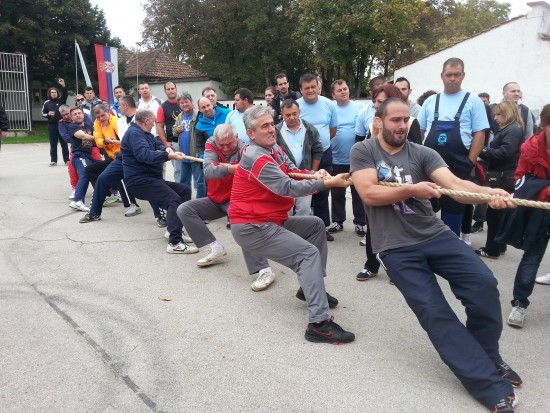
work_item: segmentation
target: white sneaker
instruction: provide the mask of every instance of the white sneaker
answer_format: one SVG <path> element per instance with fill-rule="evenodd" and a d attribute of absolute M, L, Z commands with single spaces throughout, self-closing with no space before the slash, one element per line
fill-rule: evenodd
<path fill-rule="evenodd" d="M 193 243 L 193 240 L 187 235 L 185 231 L 182 231 L 182 241 L 185 243 Z M 169 231 L 167 229 L 164 234 L 165 239 L 169 239 L 170 235 Z"/>
<path fill-rule="evenodd" d="M 366 245 L 366 234 L 359 242 L 360 245 L 365 247 Z"/>
<path fill-rule="evenodd" d="M 257 291 L 255 292 L 261 291 L 267 288 L 274 282 L 275 278 L 275 274 L 273 272 L 264 269 L 259 272 L 259 275 L 256 280 L 252 283 L 251 287 L 253 291 Z"/>
<path fill-rule="evenodd" d="M 220 261 L 223 257 L 227 255 L 226 251 L 224 249 L 220 251 L 218 250 L 214 251 L 213 249 L 208 255 L 202 258 L 197 261 L 196 265 L 200 267 L 206 267 L 214 264 Z"/>
<path fill-rule="evenodd" d="M 471 238 L 470 234 L 466 234 L 462 233 L 461 236 L 462 241 L 466 244 L 466 245 L 471 246 L 472 242 L 471 243 Z"/>
<path fill-rule="evenodd" d="M 550 273 L 543 275 L 536 278 L 536 283 L 546 285 L 550 285 Z"/>
<path fill-rule="evenodd" d="M 131 204 L 127 211 L 126 211 L 124 215 L 127 217 L 130 217 L 135 216 L 141 213 L 142 212 L 141 208 L 135 205 L 136 204 Z"/>
<path fill-rule="evenodd" d="M 191 246 L 182 242 L 179 243 L 173 246 L 171 243 L 168 243 L 167 248 L 167 252 L 173 254 L 191 254 L 198 253 L 199 249 L 193 246 Z"/>
<path fill-rule="evenodd" d="M 507 322 L 509 325 L 520 328 L 523 327 L 524 320 L 526 309 L 518 306 L 514 306 L 510 315 Z"/>
<path fill-rule="evenodd" d="M 75 196 L 75 190 L 73 190 L 70 195 L 69 198 L 70 200 L 74 200 Z"/>
<path fill-rule="evenodd" d="M 70 208 L 84 212 L 89 212 L 90 210 L 90 208 L 85 205 L 82 201 L 72 201 L 69 205 Z"/>

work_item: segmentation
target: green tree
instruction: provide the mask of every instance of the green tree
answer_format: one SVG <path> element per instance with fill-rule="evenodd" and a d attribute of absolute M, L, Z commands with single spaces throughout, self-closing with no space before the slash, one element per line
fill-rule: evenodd
<path fill-rule="evenodd" d="M 330 84 L 336 77 L 344 78 L 359 98 L 366 73 L 370 74 L 376 65 L 381 66 L 385 74 L 404 48 L 410 46 L 409 36 L 418 25 L 419 17 L 425 10 L 424 2 L 417 0 L 351 0 L 344 2 L 328 2 L 324 0 L 302 0 L 297 4 L 301 25 L 295 36 L 307 42 L 311 50 L 311 64 L 315 66 L 323 78 L 326 92 L 329 92 Z"/>
<path fill-rule="evenodd" d="M 209 76 L 223 79 L 225 91 L 229 93 L 239 87 L 247 87 L 256 92 L 263 92 L 264 87 L 273 83 L 273 76 L 280 71 L 286 71 L 291 82 L 296 80 L 297 74 L 306 69 L 304 62 L 305 53 L 299 42 L 294 42 L 290 35 L 297 29 L 297 20 L 290 15 L 293 1 L 289 0 L 266 0 L 259 5 L 257 1 L 249 0 L 211 0 L 207 2 L 199 0 L 157 0 L 146 5 L 146 18 L 144 22 L 145 43 L 150 47 L 161 48 Z"/>
<path fill-rule="evenodd" d="M 82 0 L 78 2 L 70 2 L 62 0 L 2 0 L 0 10 L 0 50 L 6 52 L 18 52 L 27 54 L 29 78 L 44 81 L 52 81 L 58 77 L 73 79 L 75 72 L 74 45 L 75 39 L 79 43 L 89 71 L 93 75 L 96 71 L 95 55 L 92 44 L 108 44 L 114 46 L 120 46 L 120 40 L 112 37 L 107 27 L 103 11 L 96 7 L 92 7 L 89 0 Z"/>

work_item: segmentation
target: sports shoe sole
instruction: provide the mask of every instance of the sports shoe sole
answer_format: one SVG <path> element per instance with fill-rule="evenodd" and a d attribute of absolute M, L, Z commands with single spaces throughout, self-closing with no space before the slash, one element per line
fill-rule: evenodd
<path fill-rule="evenodd" d="M 223 252 L 225 253 L 221 256 L 217 258 L 207 261 L 199 262 L 202 260 L 197 261 L 196 265 L 199 267 L 207 267 L 215 264 L 219 262 L 226 256 L 227 256 L 227 252 Z"/>

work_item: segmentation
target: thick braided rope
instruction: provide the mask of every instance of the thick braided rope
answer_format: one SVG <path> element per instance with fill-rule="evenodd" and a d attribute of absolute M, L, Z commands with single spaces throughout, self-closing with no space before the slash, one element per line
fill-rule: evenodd
<path fill-rule="evenodd" d="M 293 178 L 304 179 L 316 179 L 314 175 L 312 174 L 307 174 L 291 172 L 292 173 L 288 173 L 288 176 Z M 192 161 L 197 162 L 203 163 L 205 161 L 203 159 L 186 155 L 184 153 L 184 159 Z M 221 163 L 219 163 L 219 165 L 224 166 L 229 166 L 229 164 Z"/>
<path fill-rule="evenodd" d="M 446 189 L 437 187 L 437 189 L 441 194 L 445 195 L 456 196 L 487 201 L 491 200 L 491 195 L 487 194 L 474 193 L 470 192 L 453 190 Z M 511 202 L 519 206 L 531 207 L 536 208 L 550 210 L 550 202 L 546 202 L 527 200 L 515 198 L 510 198 L 510 202 Z M 379 182 L 379 185 L 391 187 L 398 187 L 408 185 L 392 182 Z"/>

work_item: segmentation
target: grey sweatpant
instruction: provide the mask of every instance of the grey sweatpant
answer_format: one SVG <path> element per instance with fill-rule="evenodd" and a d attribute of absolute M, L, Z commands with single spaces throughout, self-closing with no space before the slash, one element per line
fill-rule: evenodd
<path fill-rule="evenodd" d="M 328 310 L 329 310 L 324 282 L 328 248 L 327 247 L 324 222 L 320 218 L 313 216 L 290 217 L 281 227 L 274 223 L 252 224 L 232 224 L 231 229 L 233 237 L 243 250 L 257 256 L 262 256 L 286 266 L 296 273 L 308 304 L 309 318 L 309 323 L 325 321 L 329 318 Z"/>
<path fill-rule="evenodd" d="M 178 206 L 177 214 L 186 230 L 196 246 L 196 247 L 201 248 L 215 241 L 217 238 L 213 235 L 203 220 L 215 220 L 227 216 L 227 211 L 229 203 L 220 204 L 216 203 L 209 198 L 205 197 L 188 201 Z M 243 251 L 250 274 L 256 273 L 262 269 L 269 267 L 267 259 L 259 256 L 256 256 L 248 252 Z"/>

